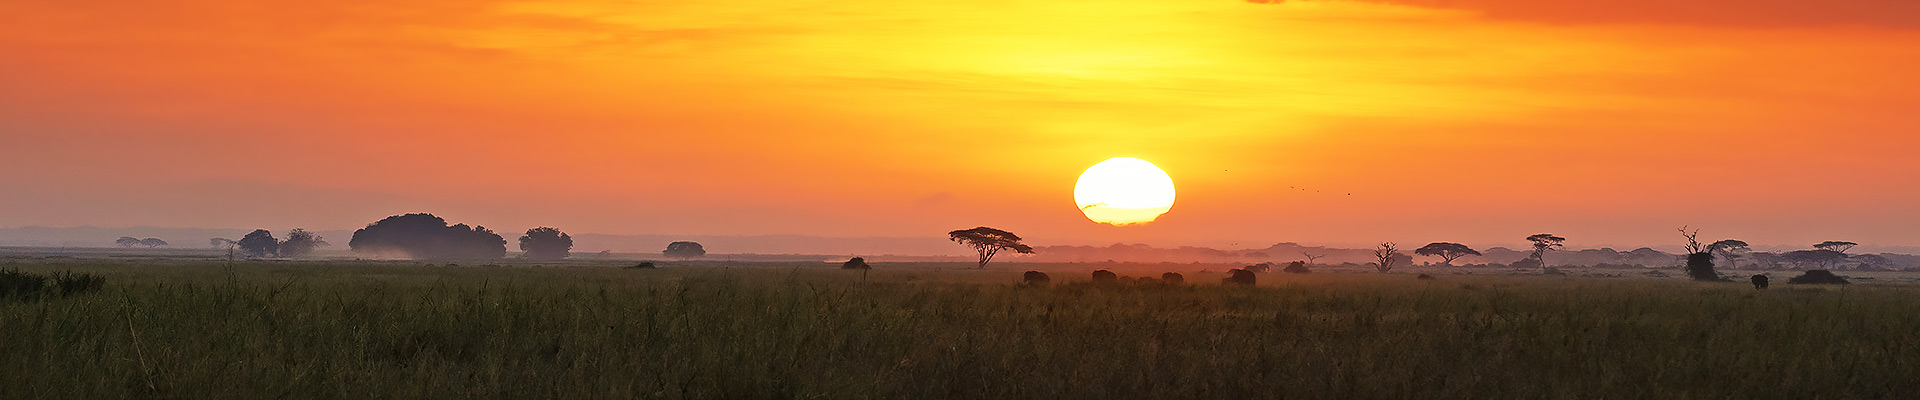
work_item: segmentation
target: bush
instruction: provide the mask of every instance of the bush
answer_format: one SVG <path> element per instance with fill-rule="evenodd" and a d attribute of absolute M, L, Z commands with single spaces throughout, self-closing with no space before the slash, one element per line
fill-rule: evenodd
<path fill-rule="evenodd" d="M 1804 272 L 1801 276 L 1790 278 L 1787 283 L 1794 284 L 1851 284 L 1845 278 L 1835 275 L 1831 272 L 1826 270 L 1809 270 Z"/>
<path fill-rule="evenodd" d="M 655 263 L 650 262 L 641 262 L 633 266 L 627 267 L 629 269 L 656 269 Z"/>
<path fill-rule="evenodd" d="M 70 296 L 99 290 L 104 286 L 105 278 L 90 274 L 76 274 L 69 271 L 57 272 L 51 277 L 20 271 L 16 269 L 0 270 L 0 300 L 27 300 L 47 296 Z M 48 286 L 50 279 L 53 284 Z"/>
<path fill-rule="evenodd" d="M 1693 280 L 1700 281 L 1706 281 L 1723 282 L 1728 280 L 1719 276 L 1715 270 L 1713 260 L 1714 256 L 1710 253 L 1706 252 L 1688 254 L 1685 269 L 1687 273 Z"/>
<path fill-rule="evenodd" d="M 1297 273 L 1302 274 L 1311 272 L 1304 262 L 1295 261 L 1290 263 L 1285 267 L 1283 268 L 1283 272 L 1292 273 Z"/>
<path fill-rule="evenodd" d="M 46 282 L 46 277 L 35 274 L 21 272 L 15 269 L 0 270 L 0 300 L 13 299 L 26 299 L 40 294 L 44 289 Z"/>
<path fill-rule="evenodd" d="M 871 269 L 870 265 L 866 263 L 862 257 L 853 257 L 842 265 L 842 269 Z"/>

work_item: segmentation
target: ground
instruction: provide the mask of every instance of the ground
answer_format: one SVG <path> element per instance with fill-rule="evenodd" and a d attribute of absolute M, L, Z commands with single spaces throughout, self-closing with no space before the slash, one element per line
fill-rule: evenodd
<path fill-rule="evenodd" d="M 628 261 L 569 262 L 227 261 L 198 257 L 14 256 L 0 259 L 0 267 L 39 272 L 70 270 L 107 277 L 104 290 L 73 297 L 0 303 L 0 398 L 508 397 L 513 398 L 1201 398 L 1901 398 L 1919 388 L 1920 342 L 1920 289 L 1904 274 L 1847 274 L 1862 283 L 1843 287 L 1784 285 L 1760 292 L 1743 283 L 1701 283 L 1625 270 L 1564 269 L 1567 275 L 1413 267 L 1382 275 L 1362 269 L 1260 274 L 1258 287 L 1219 286 L 1228 264 L 1002 264 L 975 271 L 969 263 L 875 263 L 869 272 L 840 270 L 837 263 L 661 262 L 658 269 L 627 269 Z M 1098 286 L 1085 283 L 1094 268 L 1138 277 L 1181 271 L 1191 285 Z M 1021 272 L 1032 269 L 1054 275 L 1049 288 L 1020 285 Z"/>

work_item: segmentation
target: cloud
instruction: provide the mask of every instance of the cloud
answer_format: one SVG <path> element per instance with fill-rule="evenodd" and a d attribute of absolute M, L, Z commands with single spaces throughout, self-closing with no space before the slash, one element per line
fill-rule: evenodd
<path fill-rule="evenodd" d="M 1662 24 L 1732 26 L 1762 28 L 1856 26 L 1903 29 L 1920 29 L 1920 1 L 1903 0 L 1644 0 L 1574 1 L 1532 0 L 1379 0 L 1379 2 L 1431 8 L 1454 9 L 1476 12 L 1490 18 L 1563 24 Z"/>

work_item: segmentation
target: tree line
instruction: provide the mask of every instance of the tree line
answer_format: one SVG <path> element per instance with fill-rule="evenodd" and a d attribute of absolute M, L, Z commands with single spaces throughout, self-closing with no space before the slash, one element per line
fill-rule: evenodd
<path fill-rule="evenodd" d="M 505 259 L 507 250 L 505 238 L 484 226 L 453 223 L 429 213 L 411 213 L 386 217 L 355 231 L 348 243 L 350 251 L 365 256 L 419 259 Z M 237 240 L 225 238 L 212 238 L 209 243 L 217 248 L 224 248 L 250 258 L 286 257 L 291 258 L 308 256 L 321 247 L 331 245 L 319 235 L 297 227 L 288 232 L 286 239 L 277 239 L 270 230 L 258 229 Z M 517 241 L 523 258 L 548 261 L 570 258 L 574 242 L 570 235 L 554 227 L 538 227 L 527 230 Z M 707 252 L 701 244 L 689 240 L 670 243 L 662 254 L 669 257 L 691 259 L 704 256 Z M 123 238 L 122 246 L 129 246 L 124 239 L 132 239 L 135 245 L 143 244 L 139 239 Z"/>

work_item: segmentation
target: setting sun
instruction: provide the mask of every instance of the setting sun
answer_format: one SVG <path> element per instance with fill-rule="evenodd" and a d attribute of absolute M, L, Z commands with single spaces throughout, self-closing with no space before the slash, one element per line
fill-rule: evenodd
<path fill-rule="evenodd" d="M 1170 210 L 1175 200 L 1174 184 L 1168 174 L 1150 162 L 1136 158 L 1126 157 L 1115 157 L 1099 163 L 1087 169 L 1078 179 L 1074 192 L 1076 205 L 1091 221 L 1119 226 L 1135 225 L 1148 223 Z"/>

